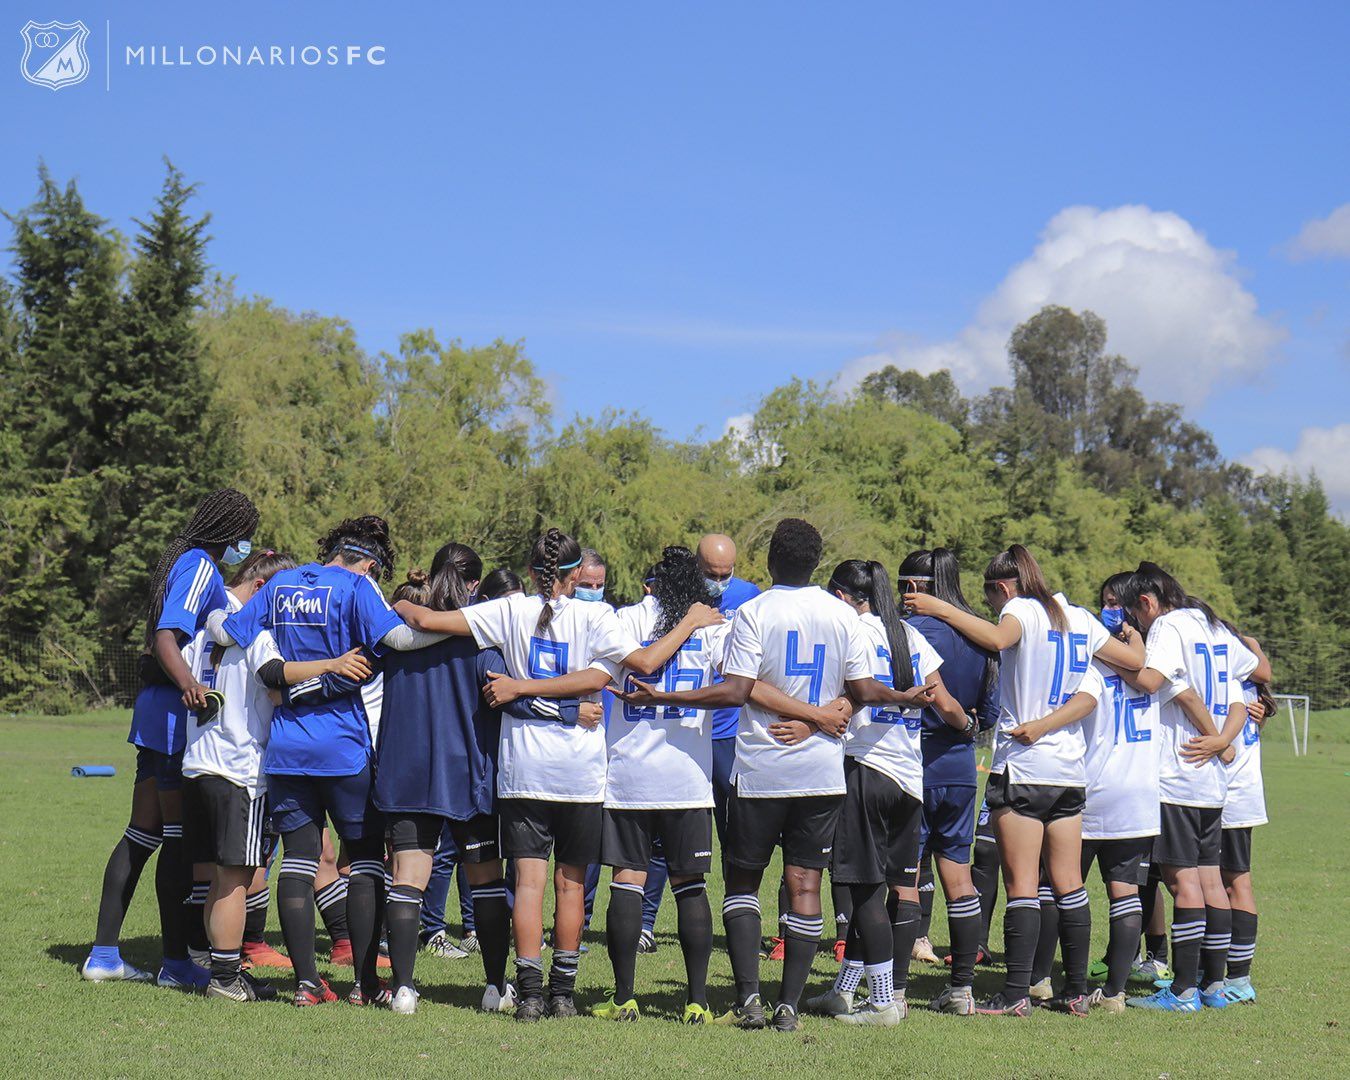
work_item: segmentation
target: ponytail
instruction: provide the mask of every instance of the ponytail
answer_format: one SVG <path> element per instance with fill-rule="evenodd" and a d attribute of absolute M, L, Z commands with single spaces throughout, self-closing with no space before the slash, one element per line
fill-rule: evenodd
<path fill-rule="evenodd" d="M 536 540 L 531 552 L 530 565 L 536 576 L 539 596 L 544 600 L 536 627 L 536 632 L 544 632 L 551 623 L 553 616 L 552 602 L 554 583 L 562 580 L 581 563 L 581 549 L 575 540 L 555 527 L 551 527 Z"/>
<path fill-rule="evenodd" d="M 472 599 L 471 582 L 479 582 L 482 577 L 482 561 L 474 550 L 463 544 L 451 542 L 439 549 L 433 558 L 431 566 L 430 589 L 427 605 L 436 610 L 457 610 L 469 605 Z"/>
<path fill-rule="evenodd" d="M 892 587 L 887 572 L 881 563 L 874 561 L 867 563 L 871 575 L 870 604 L 872 613 L 878 616 L 885 628 L 891 659 L 893 686 L 896 690 L 910 689 L 916 684 L 917 673 L 914 669 L 906 628 L 896 604 Z"/>
<path fill-rule="evenodd" d="M 1053 627 L 1062 632 L 1068 629 L 1067 616 L 1052 594 L 1037 562 L 1028 550 L 1021 544 L 1013 544 L 1005 551 L 998 554 L 990 561 L 985 574 L 986 583 L 1002 580 L 1016 579 L 1019 594 L 1035 600 L 1040 603 L 1045 610 Z"/>

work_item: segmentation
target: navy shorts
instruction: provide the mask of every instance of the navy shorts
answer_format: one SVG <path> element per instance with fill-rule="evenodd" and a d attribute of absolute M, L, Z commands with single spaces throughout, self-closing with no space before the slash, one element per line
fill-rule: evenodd
<path fill-rule="evenodd" d="M 924 788 L 924 806 L 920 830 L 920 851 L 924 854 L 930 853 L 952 862 L 964 864 L 969 862 L 975 834 L 976 787 L 963 785 Z"/>
<path fill-rule="evenodd" d="M 158 791 L 171 791 L 181 789 L 183 780 L 182 772 L 183 750 L 173 754 L 166 754 L 144 747 L 137 747 L 136 771 L 134 783 L 138 784 L 149 779 L 154 779 Z"/>
<path fill-rule="evenodd" d="M 368 765 L 359 773 L 346 776 L 307 776 L 268 774 L 267 786 L 274 830 L 283 835 L 311 823 L 323 829 L 326 818 L 330 819 L 342 840 L 351 841 L 384 836 L 383 816 L 370 799 L 373 787 L 371 771 Z"/>

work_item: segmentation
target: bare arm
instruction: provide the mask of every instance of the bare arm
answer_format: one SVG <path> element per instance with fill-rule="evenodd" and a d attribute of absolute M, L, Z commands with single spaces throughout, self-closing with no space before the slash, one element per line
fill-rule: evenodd
<path fill-rule="evenodd" d="M 394 609 L 412 629 L 456 636 L 471 636 L 471 631 L 467 620 L 461 610 L 438 611 L 404 600 L 396 603 Z"/>
<path fill-rule="evenodd" d="M 598 692 L 611 682 L 608 672 L 594 667 L 588 667 L 568 674 L 542 679 L 517 679 L 495 672 L 489 672 L 489 681 L 483 689 L 485 698 L 491 706 L 498 709 L 520 697 L 579 698 Z"/>
<path fill-rule="evenodd" d="M 674 692 L 658 691 L 648 684 L 634 681 L 629 688 L 610 688 L 617 698 L 636 706 L 671 705 L 697 709 L 741 707 L 749 699 L 757 680 L 742 675 L 726 675 L 723 681 L 697 689 Z"/>
<path fill-rule="evenodd" d="M 933 693 L 932 704 L 933 709 L 945 723 L 959 733 L 969 732 L 972 737 L 975 729 L 970 718 L 946 689 L 939 672 L 934 672 L 927 681 L 927 685 Z"/>
<path fill-rule="evenodd" d="M 896 690 L 870 678 L 846 681 L 847 695 L 858 705 L 875 705 L 880 706 L 897 705 L 903 708 L 920 708 L 933 703 L 933 693 L 929 685 L 921 684 L 906 690 Z"/>
<path fill-rule="evenodd" d="M 650 675 L 660 671 L 694 632 L 704 627 L 721 624 L 724 620 L 719 610 L 697 602 L 690 607 L 684 618 L 669 633 L 626 656 L 623 661 L 624 665 L 643 675 Z"/>
<path fill-rule="evenodd" d="M 176 631 L 168 628 L 163 628 L 156 631 L 153 642 L 153 650 L 155 658 L 165 673 L 180 691 L 185 705 L 190 709 L 201 709 L 206 705 L 205 695 L 206 689 L 193 675 L 182 655 Z"/>
<path fill-rule="evenodd" d="M 786 719 L 801 721 L 837 737 L 845 730 L 853 710 L 846 698 L 837 698 L 823 706 L 814 706 L 794 698 L 766 682 L 756 680 L 749 699 L 755 704 Z"/>
<path fill-rule="evenodd" d="M 1135 672 L 1143 667 L 1145 655 L 1145 647 L 1141 637 L 1133 628 L 1127 624 L 1124 628 L 1125 640 L 1115 636 L 1110 636 L 1095 655 L 1119 671 Z"/>
<path fill-rule="evenodd" d="M 1159 671 L 1152 668 L 1144 667 L 1131 674 L 1121 672 L 1132 685 L 1151 694 L 1159 692 L 1170 681 Z"/>
<path fill-rule="evenodd" d="M 1248 680 L 1254 683 L 1270 684 L 1273 680 L 1273 672 L 1271 664 L 1255 638 L 1243 637 L 1242 641 L 1256 656 L 1259 662 L 1257 668 L 1248 676 Z"/>
<path fill-rule="evenodd" d="M 918 614 L 931 616 L 946 622 L 971 642 L 990 651 L 1000 651 L 1017 644 L 1021 636 L 1021 623 L 1010 615 L 1003 618 L 996 624 L 966 612 L 929 594 L 923 593 L 906 593 L 905 605 Z"/>
<path fill-rule="evenodd" d="M 1096 697 L 1089 692 L 1080 690 L 1073 695 L 1068 702 L 1062 704 L 1049 714 L 1036 720 L 1020 724 L 1009 733 L 1012 738 L 1025 745 L 1030 745 L 1046 735 L 1070 725 L 1088 716 L 1096 708 Z"/>
<path fill-rule="evenodd" d="M 338 657 L 321 660 L 303 662 L 283 661 L 282 678 L 287 685 L 293 685 L 328 674 L 337 674 L 356 682 L 363 682 L 371 677 L 373 671 L 359 646 Z"/>

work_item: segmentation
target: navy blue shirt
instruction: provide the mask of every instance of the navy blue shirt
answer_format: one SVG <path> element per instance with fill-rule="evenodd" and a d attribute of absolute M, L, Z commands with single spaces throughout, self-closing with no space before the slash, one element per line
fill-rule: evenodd
<path fill-rule="evenodd" d="M 496 765 L 500 735 L 500 713 L 483 702 L 481 691 L 490 671 L 506 673 L 504 658 L 496 648 L 479 650 L 471 637 L 455 637 L 416 651 L 386 653 L 383 708 L 376 750 L 377 765 L 373 799 L 378 808 L 387 813 L 427 813 L 462 821 L 495 811 Z"/>
<path fill-rule="evenodd" d="M 940 672 L 945 688 L 966 712 L 974 711 L 981 731 L 995 726 L 998 718 L 999 696 L 997 678 L 986 693 L 985 686 L 986 662 L 995 655 L 973 644 L 945 622 L 929 616 L 913 616 L 906 622 L 922 635 L 944 660 Z M 955 731 L 931 708 L 924 708 L 922 716 L 922 747 L 925 787 L 977 786 L 974 740 Z"/>
<path fill-rule="evenodd" d="M 733 576 L 730 580 L 718 603 L 718 608 L 725 618 L 730 619 L 739 607 L 760 593 L 760 589 L 752 583 Z M 721 708 L 713 711 L 712 720 L 712 736 L 713 740 L 734 738 L 737 733 L 740 712 L 740 708 Z"/>

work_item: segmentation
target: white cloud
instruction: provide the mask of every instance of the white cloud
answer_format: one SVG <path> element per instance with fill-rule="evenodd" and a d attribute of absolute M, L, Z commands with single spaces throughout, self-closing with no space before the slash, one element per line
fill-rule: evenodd
<path fill-rule="evenodd" d="M 1178 214 L 1129 205 L 1103 210 L 1083 205 L 1064 209 L 1048 223 L 1031 255 L 1013 268 L 979 306 L 971 323 L 946 342 L 922 343 L 904 339 L 845 365 L 836 385 L 847 391 L 868 373 L 889 364 L 930 372 L 947 367 L 968 393 L 1008 380 L 1006 344 L 1012 328 L 1049 303 L 1095 312 L 1107 321 L 1110 351 L 1121 353 L 1140 370 L 1140 387 L 1149 397 L 1196 406 L 1220 384 L 1251 377 L 1268 363 L 1285 332 L 1257 312 L 1257 301 L 1237 277 L 1234 254 L 1214 248 L 1200 232 Z"/>
<path fill-rule="evenodd" d="M 1288 246 L 1290 257 L 1297 259 L 1319 257 L 1350 257 L 1350 202 L 1333 210 L 1327 217 L 1307 222 Z"/>
<path fill-rule="evenodd" d="M 1248 454 L 1242 463 L 1259 473 L 1284 474 L 1289 473 L 1304 479 L 1310 473 L 1316 473 L 1335 509 L 1342 514 L 1350 513 L 1350 423 L 1344 423 L 1332 428 L 1308 427 L 1301 432 L 1297 446 L 1291 451 L 1273 447 L 1261 447 Z"/>

